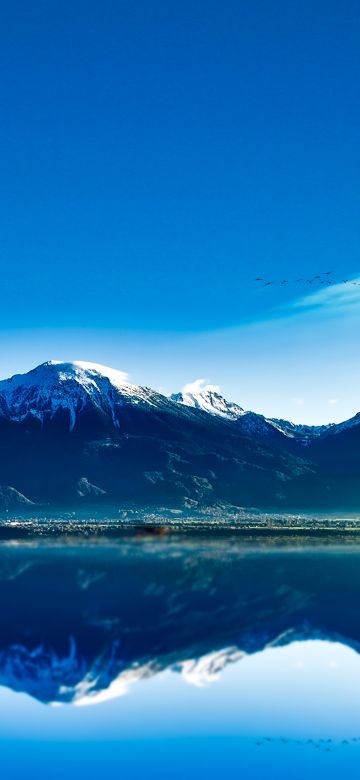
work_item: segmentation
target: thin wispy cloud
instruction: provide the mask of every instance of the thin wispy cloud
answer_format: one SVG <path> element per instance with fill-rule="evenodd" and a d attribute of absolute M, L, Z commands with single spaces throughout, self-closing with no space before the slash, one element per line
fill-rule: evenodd
<path fill-rule="evenodd" d="M 199 378 L 190 383 L 185 384 L 182 390 L 183 394 L 195 394 L 207 391 L 220 393 L 220 388 L 218 385 L 210 384 L 208 380 L 209 379 Z"/>
<path fill-rule="evenodd" d="M 298 313 L 308 311 L 317 311 L 329 314 L 339 314 L 360 311 L 360 277 L 356 277 L 346 282 L 340 282 L 323 288 L 302 297 L 291 303 L 286 309 L 294 313 Z"/>

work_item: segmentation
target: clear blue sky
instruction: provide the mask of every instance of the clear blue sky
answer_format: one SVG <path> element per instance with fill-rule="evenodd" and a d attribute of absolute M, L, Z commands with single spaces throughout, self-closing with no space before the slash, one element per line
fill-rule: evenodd
<path fill-rule="evenodd" d="M 354 2 L 195 0 L 189 2 L 61 0 L 12 1 L 2 7 L 0 30 L 0 133 L 1 293 L 0 322 L 1 376 L 27 369 L 47 358 L 90 359 L 130 371 L 132 380 L 172 390 L 200 377 L 220 385 L 225 393 L 249 408 L 311 422 L 342 419 L 360 409 L 356 393 L 360 301 L 323 300 L 320 307 L 298 307 L 297 297 L 309 291 L 300 286 L 258 290 L 253 278 L 258 275 L 278 279 L 312 275 L 330 268 L 336 280 L 356 277 L 360 271 L 359 247 L 360 101 L 360 5 Z"/>

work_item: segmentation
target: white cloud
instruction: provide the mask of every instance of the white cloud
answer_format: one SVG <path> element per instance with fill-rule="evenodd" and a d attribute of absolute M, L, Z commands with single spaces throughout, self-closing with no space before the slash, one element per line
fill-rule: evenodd
<path fill-rule="evenodd" d="M 220 388 L 218 385 L 210 384 L 208 380 L 209 379 L 199 378 L 190 383 L 185 384 L 182 390 L 183 394 L 192 394 L 204 392 L 204 391 L 208 391 L 220 393 Z"/>
<path fill-rule="evenodd" d="M 299 406 L 303 406 L 305 402 L 305 399 L 301 397 L 294 397 L 292 400 Z"/>
<path fill-rule="evenodd" d="M 306 310 L 317 311 L 323 310 L 327 313 L 331 313 L 335 314 L 349 312 L 355 309 L 359 310 L 360 306 L 360 277 L 351 278 L 347 283 L 342 282 L 324 286 L 309 294 L 302 297 L 291 304 L 290 307 L 293 312 L 298 312 Z"/>
<path fill-rule="evenodd" d="M 329 399 L 328 401 L 329 405 L 334 406 L 338 403 L 339 399 L 335 398 L 336 399 Z"/>
<path fill-rule="evenodd" d="M 84 370 L 91 371 L 95 371 L 110 379 L 115 385 L 120 386 L 125 384 L 129 384 L 129 374 L 123 371 L 99 364 L 98 363 L 81 361 L 73 361 L 72 365 Z M 51 363 L 54 364 L 61 364 L 63 361 L 52 360 Z"/>

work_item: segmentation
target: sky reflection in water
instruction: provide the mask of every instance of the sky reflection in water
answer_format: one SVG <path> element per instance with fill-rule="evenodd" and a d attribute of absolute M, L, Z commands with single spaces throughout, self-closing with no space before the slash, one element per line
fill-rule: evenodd
<path fill-rule="evenodd" d="M 358 600 L 360 589 L 360 548 L 271 549 L 234 540 L 196 539 L 121 539 L 118 544 L 69 545 L 49 543 L 8 545 L 0 547 L 0 579 L 2 626 L 0 645 L 0 732 L 3 776 L 15 778 L 97 777 L 101 771 L 105 776 L 142 777 L 218 777 L 225 773 L 237 777 L 310 777 L 326 772 L 328 778 L 346 770 L 348 777 L 357 777 L 360 764 L 360 628 Z"/>

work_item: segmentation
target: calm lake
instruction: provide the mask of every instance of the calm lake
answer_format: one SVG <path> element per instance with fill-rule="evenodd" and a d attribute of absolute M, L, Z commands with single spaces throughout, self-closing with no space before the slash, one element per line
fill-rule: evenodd
<path fill-rule="evenodd" d="M 0 548 L 1 631 L 0 638 L 0 732 L 2 777 L 16 780 L 111 777 L 138 778 L 275 778 L 334 777 L 359 778 L 360 766 L 360 545 L 342 540 L 252 539 L 231 535 L 154 535 L 141 532 L 112 539 L 25 539 L 2 541 Z"/>

